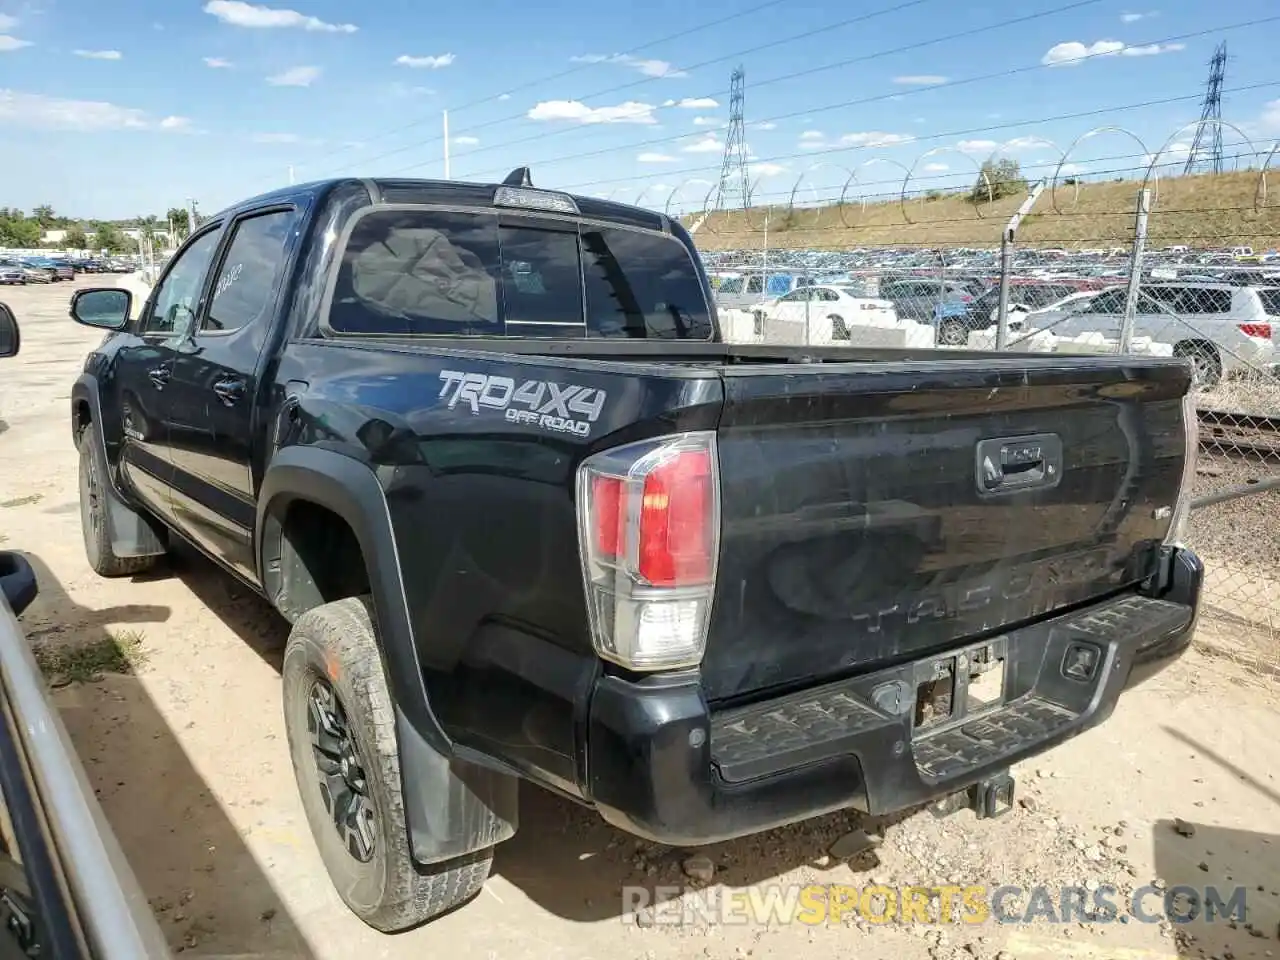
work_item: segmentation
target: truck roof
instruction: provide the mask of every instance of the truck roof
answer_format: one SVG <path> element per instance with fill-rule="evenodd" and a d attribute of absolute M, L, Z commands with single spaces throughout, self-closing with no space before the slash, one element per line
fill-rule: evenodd
<path fill-rule="evenodd" d="M 215 216 L 233 215 L 241 210 L 275 202 L 320 202 L 339 185 L 363 183 L 377 202 L 405 204 L 443 204 L 493 208 L 495 193 L 502 186 L 520 186 L 514 183 L 478 183 L 427 179 L 342 177 L 315 181 L 289 186 L 248 198 L 219 211 Z M 660 213 L 625 204 L 553 190 L 546 191 L 573 198 L 582 217 L 672 233 L 672 219 Z M 525 183 L 524 189 L 540 190 L 545 189 Z"/>

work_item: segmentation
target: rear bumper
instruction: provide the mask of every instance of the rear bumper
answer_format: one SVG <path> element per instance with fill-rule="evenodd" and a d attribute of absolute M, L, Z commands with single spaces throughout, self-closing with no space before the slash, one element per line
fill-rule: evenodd
<path fill-rule="evenodd" d="M 923 730 L 915 729 L 915 694 L 924 660 L 720 713 L 709 711 L 695 674 L 634 683 L 615 677 L 600 677 L 591 699 L 587 735 L 587 796 L 609 823 L 634 834 L 673 846 L 712 843 L 847 808 L 880 815 L 945 797 L 1095 726 L 1110 716 L 1121 692 L 1164 668 L 1188 648 L 1197 619 L 1203 567 L 1193 552 L 1173 550 L 1150 595 L 1131 593 L 991 639 L 1004 647 L 1007 701 L 995 710 Z M 1083 646 L 1093 651 L 1096 665 L 1087 680 L 1066 676 L 1065 658 Z"/>

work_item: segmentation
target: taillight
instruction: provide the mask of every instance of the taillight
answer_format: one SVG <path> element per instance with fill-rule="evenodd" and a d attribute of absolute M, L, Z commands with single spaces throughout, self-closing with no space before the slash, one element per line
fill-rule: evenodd
<path fill-rule="evenodd" d="M 719 547 L 718 466 L 714 432 L 692 432 L 612 448 L 587 458 L 579 468 L 577 489 L 580 542 L 592 640 L 600 656 L 635 670 L 657 670 L 697 665 L 705 648 Z"/>
<path fill-rule="evenodd" d="M 1244 335 L 1257 338 L 1270 340 L 1272 335 L 1272 328 L 1270 323 L 1242 323 L 1237 326 Z"/>

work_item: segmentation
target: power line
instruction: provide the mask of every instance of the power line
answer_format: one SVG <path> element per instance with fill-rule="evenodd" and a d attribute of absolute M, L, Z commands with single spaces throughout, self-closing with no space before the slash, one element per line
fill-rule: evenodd
<path fill-rule="evenodd" d="M 1105 115 L 1199 99 L 1200 93 L 1182 96 L 1153 99 L 1117 106 L 950 131 L 917 137 L 914 142 L 928 141 L 1025 127 L 1040 124 Z M 605 178 L 567 185 L 564 189 L 580 189 L 597 185 L 646 179 L 658 176 L 667 176 L 704 172 L 710 168 L 705 165 L 677 170 L 665 170 L 645 175 Z M 864 145 L 841 145 L 824 150 L 808 151 L 774 155 L 762 158 L 760 162 L 766 162 L 872 149 L 882 149 L 884 145 L 868 144 Z M 863 101 L 850 101 L 823 108 L 805 110 L 770 118 L 771 120 L 786 119 L 855 105 Z M 1226 92 L 1243 92 L 1280 86 L 1280 81 L 1268 81 L 1234 88 Z M 627 149 L 664 142 L 657 140 L 631 145 Z M 593 154 L 577 154 L 572 156 L 588 157 L 612 151 L 598 151 Z M 563 157 L 543 162 L 551 163 L 572 157 Z"/>
<path fill-rule="evenodd" d="M 903 0 L 894 5 L 862 14 L 727 55 L 699 62 L 683 68 L 686 72 L 717 64 L 765 50 L 774 48 L 911 8 L 935 0 Z M 769 0 L 767 2 L 633 49 L 623 56 L 734 20 L 741 19 L 785 0 Z M 578 72 L 595 64 L 585 64 L 496 95 L 471 102 L 452 109 L 456 112 L 506 97 L 532 86 Z M 665 79 L 659 76 L 626 82 L 574 98 L 580 101 L 608 95 Z M 443 136 L 435 136 L 400 146 L 360 162 L 370 164 L 420 146 L 424 146 L 441 141 Z M 524 119 L 527 113 L 521 112 L 462 129 L 457 133 L 471 133 L 514 120 Z M 438 119 L 434 113 L 371 139 L 381 139 Z M 320 160 L 337 155 L 350 147 L 344 147 Z M 1100 0 L 1082 0 L 1088 3 L 1102 2 Z"/>
<path fill-rule="evenodd" d="M 858 56 L 772 78 L 753 84 L 755 89 L 857 64 L 913 51 L 938 44 L 958 40 L 1014 25 L 1048 17 L 1097 3 L 1101 0 L 1074 0 L 1076 1 L 1038 12 L 1004 20 L 978 28 L 972 28 L 951 34 Z M 843 23 L 809 31 L 803 34 L 769 43 L 704 62 L 689 69 L 735 59 L 821 33 L 826 33 L 840 26 L 847 25 L 847 21 Z M 570 127 L 545 132 L 468 151 L 458 156 L 465 157 L 536 141 L 542 141 L 550 137 L 582 130 L 578 127 Z M 955 81 L 914 90 L 906 90 L 852 102 L 853 104 L 866 103 L 887 99 L 891 96 L 905 96 L 957 85 L 962 81 Z M 496 124 L 526 118 L 523 113 L 467 128 L 467 132 L 474 132 Z M 418 162 L 399 169 L 393 173 L 398 174 L 413 170 L 434 162 L 437 157 L 431 160 Z M 643 142 L 634 146 L 665 142 L 685 138 L 686 133 L 678 136 Z M 427 145 L 435 140 L 423 140 L 408 147 Z M 706 95 L 722 94 L 724 90 L 716 90 Z M 384 157 L 375 157 L 371 163 Z M 1036 68 L 1043 66 L 1037 63 Z M 868 15 L 858 19 L 866 19 Z M 781 118 L 766 118 L 770 120 Z M 615 149 L 630 149 L 623 147 Z M 798 115 L 790 114 L 785 117 Z"/>

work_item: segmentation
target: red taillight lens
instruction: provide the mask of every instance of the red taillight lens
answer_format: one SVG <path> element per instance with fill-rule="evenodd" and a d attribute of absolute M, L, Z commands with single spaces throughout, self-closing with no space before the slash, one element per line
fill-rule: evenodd
<path fill-rule="evenodd" d="M 1270 340 L 1272 336 L 1272 328 L 1270 323 L 1245 323 L 1237 325 L 1241 332 L 1246 336 Z"/>
<path fill-rule="evenodd" d="M 602 559 L 616 559 L 623 550 L 625 518 L 621 512 L 623 501 L 623 479 L 607 476 L 592 477 L 592 512 L 595 528 L 595 545 Z"/>
<path fill-rule="evenodd" d="M 713 470 L 710 453 L 705 450 L 684 450 L 645 476 L 639 526 L 637 571 L 644 579 L 657 586 L 688 586 L 708 583 L 713 567 Z"/>

